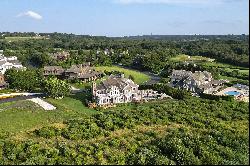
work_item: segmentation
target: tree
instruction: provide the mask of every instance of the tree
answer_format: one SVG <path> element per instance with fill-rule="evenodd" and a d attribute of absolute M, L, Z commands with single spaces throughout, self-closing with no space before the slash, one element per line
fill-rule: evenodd
<path fill-rule="evenodd" d="M 21 70 L 12 69 L 8 69 L 5 73 L 5 77 L 7 82 L 9 83 L 9 87 L 12 89 L 22 90 L 27 91 L 33 91 L 40 88 L 42 75 L 40 70 L 33 69 Z"/>
<path fill-rule="evenodd" d="M 127 77 L 133 81 L 135 80 L 133 79 L 135 79 L 133 75 L 129 75 L 129 77 Z"/>
<path fill-rule="evenodd" d="M 65 96 L 69 94 L 70 90 L 70 85 L 67 83 L 63 81 L 56 78 L 49 78 L 45 80 L 44 81 L 44 86 L 43 84 L 44 92 L 49 96 L 55 98 L 60 98 Z"/>

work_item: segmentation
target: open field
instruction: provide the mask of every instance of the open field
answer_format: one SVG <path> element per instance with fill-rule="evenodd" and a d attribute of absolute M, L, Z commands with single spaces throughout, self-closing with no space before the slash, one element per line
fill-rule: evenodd
<path fill-rule="evenodd" d="M 5 40 L 10 41 L 19 41 L 23 40 L 36 39 L 49 39 L 47 38 L 42 36 L 39 36 L 35 37 L 5 37 Z"/>
<path fill-rule="evenodd" d="M 126 69 L 116 66 L 110 66 L 112 67 L 106 66 L 99 66 L 101 67 L 96 67 L 94 68 L 98 71 L 106 71 L 104 70 L 111 72 L 111 71 L 115 71 L 124 72 L 125 76 L 125 77 L 129 77 L 129 75 L 132 75 L 134 78 L 135 83 L 140 84 L 141 84 L 151 79 L 150 78 L 148 75 L 147 75 L 143 73 L 137 71 Z"/>
<path fill-rule="evenodd" d="M 190 56 L 183 54 L 179 55 L 175 57 L 173 57 L 169 60 L 174 61 L 209 61 L 207 62 L 212 61 L 210 62 L 214 61 L 214 59 L 206 58 L 208 57 L 196 56 Z"/>
<path fill-rule="evenodd" d="M 96 113 L 97 111 L 93 109 L 89 109 L 89 108 L 85 106 L 84 101 L 85 103 L 85 97 L 84 93 L 80 93 L 76 94 L 73 94 L 60 100 L 52 99 L 51 98 L 45 99 L 48 102 L 57 107 L 57 109 L 52 111 L 46 111 L 36 104 L 30 101 L 23 100 L 12 102 L 5 103 L 0 105 L 0 132 L 8 132 L 12 133 L 25 131 L 36 128 L 39 128 L 46 125 L 50 125 L 50 124 L 63 122 L 65 120 L 73 118 L 78 118 L 85 115 L 90 115 Z"/>
<path fill-rule="evenodd" d="M 74 116 L 74 114 L 77 116 L 85 114 L 85 115 L 87 114 L 89 115 L 97 112 L 95 111 L 97 110 L 91 109 L 85 106 L 85 100 L 87 96 L 86 95 L 83 91 L 82 93 L 71 94 L 71 95 L 62 99 L 58 100 L 50 98 L 46 99 L 45 100 L 50 103 L 56 107 L 57 107 L 57 110 L 63 110 L 70 113 L 70 112 L 73 113 L 72 115 Z"/>
<path fill-rule="evenodd" d="M 40 127 L 44 125 L 45 125 L 59 121 L 62 121 L 63 118 L 61 114 L 62 111 L 57 110 L 55 111 L 44 111 L 42 108 L 30 101 L 24 100 L 19 101 L 6 103 L 0 105 L 0 131 L 8 132 L 12 133 L 25 131 L 29 129 Z"/>
<path fill-rule="evenodd" d="M 170 59 L 172 61 L 176 62 L 189 61 L 193 61 L 199 64 L 199 63 L 203 65 L 212 67 L 221 68 L 225 70 L 230 72 L 234 70 L 237 70 L 242 73 L 249 75 L 249 68 L 236 66 L 228 64 L 221 63 L 216 61 L 213 59 L 208 58 L 199 56 L 190 56 L 182 54 L 180 55 L 179 55 Z M 191 58 L 188 58 L 189 57 Z"/>

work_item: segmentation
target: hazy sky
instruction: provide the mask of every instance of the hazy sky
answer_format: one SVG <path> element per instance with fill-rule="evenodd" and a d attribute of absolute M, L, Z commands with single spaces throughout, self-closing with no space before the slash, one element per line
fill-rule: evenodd
<path fill-rule="evenodd" d="M 60 32 L 89 35 L 123 36 L 138 35 L 161 34 L 161 35 L 180 34 L 249 34 L 248 30 L 249 24 L 249 0 L 0 0 L 0 31 L 19 32 Z"/>

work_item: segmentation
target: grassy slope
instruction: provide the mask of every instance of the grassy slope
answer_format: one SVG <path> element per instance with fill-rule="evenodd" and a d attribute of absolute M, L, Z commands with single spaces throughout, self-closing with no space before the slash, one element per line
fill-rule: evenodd
<path fill-rule="evenodd" d="M 139 84 L 141 84 L 149 80 L 150 78 L 150 77 L 143 73 L 137 71 L 126 69 L 120 67 L 114 66 L 111 67 L 107 66 L 103 66 L 99 67 L 95 67 L 95 69 L 98 71 L 103 71 L 105 70 L 110 72 L 111 71 L 115 71 L 124 72 L 126 78 L 127 77 L 130 75 L 132 75 L 135 79 L 134 81 Z"/>
<path fill-rule="evenodd" d="M 85 102 L 86 96 L 84 93 L 76 93 L 78 94 L 73 94 L 68 97 L 66 97 L 60 100 L 52 99 L 53 98 L 46 99 L 47 101 L 57 107 L 57 109 L 61 110 L 65 110 L 67 112 L 71 112 L 75 114 L 75 115 L 72 114 L 72 115 L 78 117 L 76 116 L 85 114 L 89 115 L 97 112 L 93 109 L 89 109 L 89 108 L 85 106 Z"/>
<path fill-rule="evenodd" d="M 43 109 L 32 102 L 27 100 L 25 101 L 21 101 L 5 103 L 0 105 L 0 131 L 11 132 L 9 133 L 15 132 L 19 132 L 34 128 L 54 122 L 55 122 L 62 119 L 61 118 L 60 111 L 44 111 Z"/>
<path fill-rule="evenodd" d="M 28 101 L 21 101 L 5 103 L 0 105 L 0 131 L 8 132 L 12 133 L 19 132 L 41 127 L 45 125 L 49 125 L 55 123 L 59 123 L 63 121 L 71 118 L 80 117 L 87 114 L 89 115 L 97 112 L 93 109 L 90 109 L 84 105 L 85 98 L 84 94 L 79 93 L 79 94 L 72 95 L 64 98 L 60 100 L 51 99 L 51 98 L 45 100 L 57 107 L 57 110 L 51 111 L 46 111 L 32 102 Z"/>

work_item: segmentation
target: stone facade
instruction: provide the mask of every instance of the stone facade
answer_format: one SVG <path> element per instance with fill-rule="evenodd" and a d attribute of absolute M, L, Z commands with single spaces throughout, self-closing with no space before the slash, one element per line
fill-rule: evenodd
<path fill-rule="evenodd" d="M 167 94 L 160 94 L 156 91 L 150 90 L 138 90 L 139 86 L 139 85 L 135 84 L 132 80 L 126 78 L 125 79 L 123 75 L 119 76 L 115 76 L 111 75 L 108 79 L 102 82 L 98 85 L 95 84 L 97 83 L 93 83 L 92 90 L 93 99 L 96 103 L 99 106 L 111 104 L 126 103 L 140 101 L 144 100 L 161 99 L 169 97 L 171 98 L 172 97 L 165 95 Z"/>

